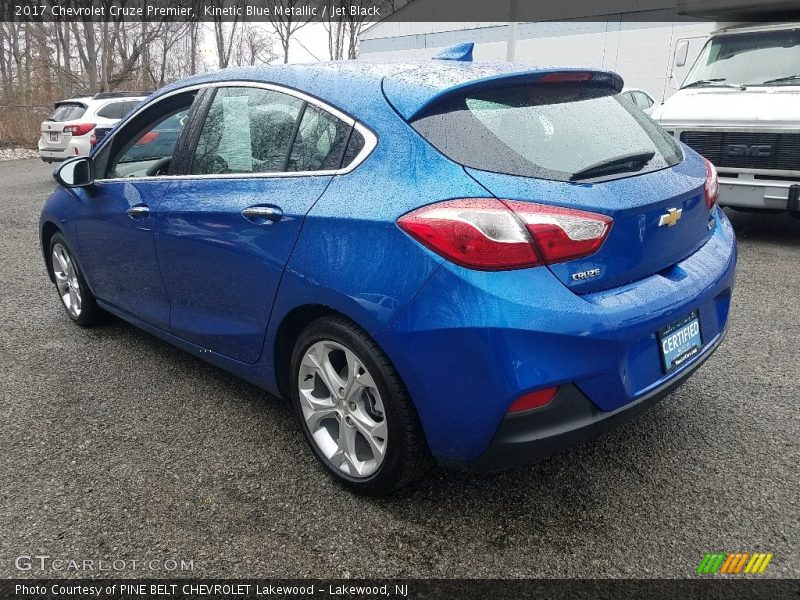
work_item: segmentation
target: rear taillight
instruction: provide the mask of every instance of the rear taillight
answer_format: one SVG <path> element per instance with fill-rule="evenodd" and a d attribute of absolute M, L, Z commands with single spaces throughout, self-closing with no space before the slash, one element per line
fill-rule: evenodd
<path fill-rule="evenodd" d="M 561 262 L 590 255 L 598 250 L 606 239 L 613 220 L 603 215 L 577 210 L 518 201 L 502 201 L 492 198 L 473 198 L 445 201 L 418 209 L 401 217 L 397 222 L 400 227 L 419 242 L 453 262 L 466 267 L 482 270 L 508 270 Z"/>
<path fill-rule="evenodd" d="M 546 405 L 551 402 L 557 391 L 558 387 L 551 387 L 527 393 L 521 396 L 511 404 L 507 411 L 509 413 L 514 413 L 539 408 Z"/>
<path fill-rule="evenodd" d="M 718 199 L 718 189 L 719 187 L 717 170 L 711 162 L 704 158 L 706 170 L 706 179 L 704 188 L 705 202 L 707 207 L 711 210 Z"/>
<path fill-rule="evenodd" d="M 138 141 L 133 145 L 138 146 L 142 146 L 150 143 L 154 141 L 159 137 L 160 133 L 154 131 L 150 131 L 141 136 Z"/>
<path fill-rule="evenodd" d="M 83 124 L 68 125 L 63 128 L 63 133 L 70 133 L 74 136 L 81 136 L 86 134 L 93 130 L 96 124 L 90 123 L 81 123 Z"/>

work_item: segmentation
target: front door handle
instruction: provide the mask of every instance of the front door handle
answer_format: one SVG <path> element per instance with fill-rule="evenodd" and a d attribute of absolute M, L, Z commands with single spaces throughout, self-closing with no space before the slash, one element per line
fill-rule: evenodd
<path fill-rule="evenodd" d="M 137 204 L 128 209 L 127 214 L 133 219 L 141 219 L 145 218 L 149 216 L 150 210 L 148 206 L 144 204 Z"/>
<path fill-rule="evenodd" d="M 257 224 L 271 224 L 280 221 L 283 214 L 280 208 L 273 206 L 252 206 L 244 209 L 241 213 L 244 218 Z"/>

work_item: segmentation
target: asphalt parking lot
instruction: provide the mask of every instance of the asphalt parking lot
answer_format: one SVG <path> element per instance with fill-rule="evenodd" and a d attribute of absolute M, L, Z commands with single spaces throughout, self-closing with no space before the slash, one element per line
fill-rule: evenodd
<path fill-rule="evenodd" d="M 53 184 L 50 167 L 34 159 L 0 162 L 0 221 L 2 260 L 0 363 L 2 382 L 0 463 L 0 577 L 60 575 L 15 569 L 16 556 L 42 554 L 66 559 L 191 560 L 197 577 L 690 577 L 706 551 L 766 551 L 775 555 L 764 576 L 800 577 L 799 523 L 800 403 L 800 222 L 785 215 L 730 214 L 739 237 L 740 259 L 729 337 L 715 355 L 676 393 L 638 419 L 593 442 L 522 470 L 478 476 L 436 469 L 419 487 L 382 501 L 358 498 L 335 486 L 315 463 L 287 404 L 118 320 L 90 331 L 69 322 L 43 269 L 36 227 L 40 206 Z M 116 575 L 169 575 L 131 570 Z"/>

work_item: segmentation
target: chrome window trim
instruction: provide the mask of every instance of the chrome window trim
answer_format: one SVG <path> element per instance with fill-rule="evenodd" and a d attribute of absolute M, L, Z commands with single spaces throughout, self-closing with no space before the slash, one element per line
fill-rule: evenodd
<path fill-rule="evenodd" d="M 362 149 L 346 167 L 335 169 L 308 171 L 251 173 L 166 175 L 96 179 L 95 183 L 155 181 L 165 180 L 198 179 L 237 179 L 324 176 L 342 175 L 349 173 L 359 166 L 370 155 L 377 145 L 378 137 L 372 130 L 343 112 L 313 96 L 292 88 L 270 83 L 239 80 L 232 80 L 192 85 L 170 91 L 135 109 L 125 120 L 133 119 L 141 113 L 165 99 L 178 94 L 209 88 L 234 87 L 244 87 L 262 89 L 283 93 L 300 99 L 328 113 L 351 126 L 362 135 L 365 141 Z M 122 127 L 111 135 L 107 135 L 92 155 L 97 155 L 120 131 Z"/>

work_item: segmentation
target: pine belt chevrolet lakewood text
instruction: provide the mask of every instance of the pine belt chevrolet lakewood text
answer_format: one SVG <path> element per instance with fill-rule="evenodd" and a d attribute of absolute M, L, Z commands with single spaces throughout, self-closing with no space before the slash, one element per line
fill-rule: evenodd
<path fill-rule="evenodd" d="M 472 63 L 467 47 L 430 61 L 399 63 L 351 62 L 226 70 L 174 83 L 151 96 L 100 142 L 91 157 L 71 158 L 54 172 L 59 184 L 41 211 L 40 236 L 47 269 L 70 318 L 87 327 L 109 312 L 268 390 L 292 399 L 309 443 L 322 465 L 342 483 L 363 494 L 387 494 L 418 476 L 431 459 L 477 469 L 499 469 L 531 461 L 590 437 L 652 405 L 686 379 L 717 347 L 725 334 L 737 255 L 733 230 L 716 203 L 717 177 L 711 164 L 662 130 L 633 103 L 619 96 L 623 81 L 613 72 Z M 154 144 L 166 127 L 173 143 Z"/>

